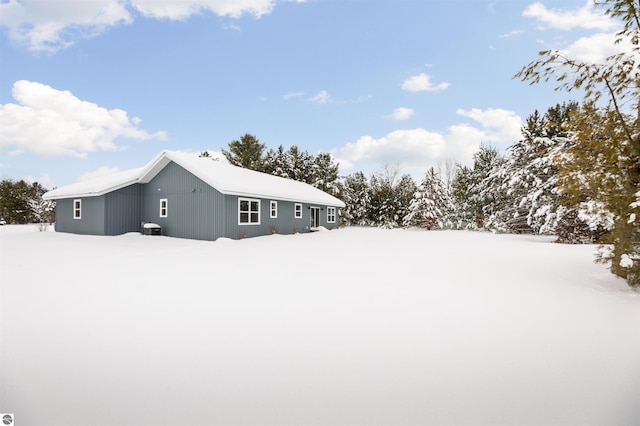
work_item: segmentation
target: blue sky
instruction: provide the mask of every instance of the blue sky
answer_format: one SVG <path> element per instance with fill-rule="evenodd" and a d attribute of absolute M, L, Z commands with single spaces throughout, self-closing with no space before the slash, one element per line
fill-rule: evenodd
<path fill-rule="evenodd" d="M 483 142 L 503 150 L 520 137 L 520 127 L 529 114 L 581 95 L 554 92 L 552 84 L 532 86 L 511 78 L 543 49 L 560 49 L 579 59 L 596 61 L 613 52 L 613 35 L 620 25 L 606 17 L 588 0 L 541 1 L 507 0 L 307 0 L 95 0 L 91 1 L 43 0 L 0 0 L 0 171 L 2 178 L 36 180 L 50 189 L 101 173 L 143 166 L 163 149 L 199 152 L 204 150 L 219 151 L 244 133 L 252 133 L 269 148 L 295 145 L 313 154 L 330 151 L 339 162 L 342 175 L 357 171 L 374 172 L 387 163 L 398 164 L 401 171 L 419 177 L 427 168 L 452 159 L 468 165 L 473 152 Z"/>

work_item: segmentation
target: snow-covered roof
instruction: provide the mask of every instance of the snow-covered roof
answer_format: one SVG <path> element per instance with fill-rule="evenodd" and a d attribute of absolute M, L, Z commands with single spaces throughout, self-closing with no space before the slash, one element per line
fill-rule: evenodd
<path fill-rule="evenodd" d="M 207 158 L 171 151 L 164 151 L 159 154 L 146 166 L 142 168 L 107 175 L 52 190 L 43 195 L 44 199 L 54 199 L 99 196 L 135 183 L 148 183 L 163 169 L 172 161 L 219 191 L 224 194 L 288 201 L 312 203 L 340 207 L 345 207 L 344 203 L 335 197 L 308 184 L 246 169 L 227 164 Z"/>
<path fill-rule="evenodd" d="M 85 180 L 49 191 L 43 195 L 44 200 L 71 198 L 76 197 L 85 197 L 99 196 L 139 182 L 139 177 L 145 168 L 138 168 L 129 170 L 116 172 Z"/>

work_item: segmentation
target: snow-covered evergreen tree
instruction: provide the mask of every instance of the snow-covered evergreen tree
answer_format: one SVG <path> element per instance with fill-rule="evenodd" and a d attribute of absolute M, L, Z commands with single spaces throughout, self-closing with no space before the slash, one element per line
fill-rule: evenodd
<path fill-rule="evenodd" d="M 577 113 L 572 128 L 574 136 L 565 150 L 556 156 L 560 171 L 560 186 L 566 197 L 578 205 L 578 214 L 593 232 L 606 232 L 601 242 L 612 243 L 612 250 L 603 250 L 600 260 L 610 264 L 612 272 L 627 279 L 630 285 L 640 286 L 640 228 L 637 221 L 637 194 L 640 183 L 633 184 L 633 176 L 640 176 L 640 167 L 632 167 L 634 153 L 631 145 L 619 142 L 626 137 L 624 127 L 634 128 L 634 118 L 626 117 L 627 122 L 621 123 L 619 115 L 615 111 L 599 108 L 592 104 L 584 104 Z"/>
<path fill-rule="evenodd" d="M 419 227 L 428 229 L 441 228 L 447 228 L 451 227 L 452 223 L 451 219 L 454 208 L 450 195 L 440 179 L 434 168 L 430 168 L 423 179 L 415 192 L 407 213 L 403 220 L 403 225 L 409 227 Z"/>
<path fill-rule="evenodd" d="M 451 195 L 453 200 L 455 209 L 454 218 L 454 227 L 457 229 L 476 229 L 476 210 L 470 199 L 471 191 L 473 184 L 474 176 L 471 168 L 458 164 L 455 176 L 452 183 Z"/>
<path fill-rule="evenodd" d="M 356 225 L 361 226 L 370 225 L 369 217 L 369 213 L 371 197 L 368 180 L 363 172 L 357 172 L 347 176 L 344 180 L 343 198 L 342 199 L 346 206 L 341 213 L 341 219 L 348 225 Z"/>
<path fill-rule="evenodd" d="M 416 183 L 410 175 L 404 174 L 394 189 L 395 213 L 394 220 L 397 226 L 403 226 L 403 220 L 410 212 L 410 206 L 413 200 L 415 194 L 418 189 Z"/>
<path fill-rule="evenodd" d="M 288 171 L 288 166 L 286 157 L 286 153 L 282 145 L 279 145 L 276 150 L 270 149 L 267 153 L 265 157 L 265 172 L 276 176 L 286 178 L 290 178 Z"/>
<path fill-rule="evenodd" d="M 568 130 L 570 115 L 577 107 L 575 101 L 549 108 L 542 118 L 537 111 L 529 116 L 522 130 L 524 138 L 510 146 L 506 160 L 492 175 L 495 195 L 491 214 L 486 222 L 490 229 L 505 232 L 529 232 L 545 234 L 560 234 L 561 242 L 575 242 L 590 241 L 591 237 L 575 208 L 563 195 L 558 185 L 559 181 L 557 162 L 558 154 L 563 152 L 570 143 L 570 134 Z"/>
<path fill-rule="evenodd" d="M 46 201 L 42 199 L 42 195 L 48 191 L 40 183 L 34 182 L 30 184 L 24 181 L 2 180 L 0 183 L 0 219 L 4 220 L 9 223 L 22 224 L 42 222 L 40 223 L 51 223 L 55 221 L 55 201 Z"/>
<path fill-rule="evenodd" d="M 482 146 L 473 155 L 473 168 L 458 165 L 451 187 L 451 195 L 455 206 L 454 225 L 455 229 L 474 229 L 483 228 L 484 222 L 485 208 L 494 201 L 495 194 L 490 190 L 497 185 L 489 179 L 492 173 L 500 167 L 502 159 L 495 148 L 487 146 Z"/>
<path fill-rule="evenodd" d="M 395 175 L 391 180 L 389 176 L 379 174 L 373 174 L 370 180 L 370 198 L 369 221 L 375 225 L 384 228 L 393 228 L 398 226 L 396 215 L 397 210 L 394 195 L 394 191 Z"/>
<path fill-rule="evenodd" d="M 340 191 L 339 181 L 339 165 L 329 153 L 319 152 L 312 161 L 312 172 L 311 177 L 313 186 L 335 196 L 339 195 Z"/>
<path fill-rule="evenodd" d="M 415 183 L 409 175 L 405 175 L 398 179 L 399 171 L 399 167 L 395 165 L 386 164 L 381 171 L 372 175 L 369 186 L 370 190 L 370 202 L 368 215 L 368 219 L 371 224 L 384 228 L 394 228 L 402 225 L 402 220 L 407 211 L 412 195 L 415 191 Z"/>
<path fill-rule="evenodd" d="M 640 286 L 640 229 L 631 218 L 635 195 L 640 187 L 640 94 L 638 87 L 638 73 L 640 46 L 640 16 L 637 0 L 611 0 L 595 3 L 608 16 L 621 22 L 612 44 L 625 47 L 597 62 L 569 56 L 566 51 L 550 50 L 539 52 L 539 57 L 520 70 L 515 76 L 532 84 L 554 80 L 557 84 L 556 90 L 582 90 L 584 94 L 584 105 L 581 112 L 575 116 L 573 147 L 568 149 L 561 167 L 564 194 L 578 196 L 584 188 L 588 191 L 595 189 L 592 182 L 601 188 L 601 193 L 590 200 L 601 203 L 613 216 L 613 226 L 609 234 L 613 249 L 610 257 L 606 256 L 602 259 L 610 262 L 612 272 L 627 279 L 631 286 Z M 636 116 L 628 115 L 633 110 Z M 578 178 L 582 172 L 583 179 Z"/>
<path fill-rule="evenodd" d="M 292 145 L 287 151 L 285 156 L 286 172 L 289 178 L 294 180 L 311 184 L 313 183 L 313 157 L 306 151 L 301 151 L 296 145 Z"/>
<path fill-rule="evenodd" d="M 52 223 L 55 218 L 55 212 L 54 214 L 56 204 L 54 200 L 44 200 L 41 195 L 28 199 L 28 204 L 31 210 L 34 219 L 39 223 Z"/>

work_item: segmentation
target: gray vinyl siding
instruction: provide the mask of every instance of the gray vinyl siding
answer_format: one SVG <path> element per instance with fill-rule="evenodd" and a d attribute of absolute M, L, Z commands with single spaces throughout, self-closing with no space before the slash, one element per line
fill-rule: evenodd
<path fill-rule="evenodd" d="M 251 197 L 242 197 L 227 195 L 227 199 L 226 210 L 228 219 L 228 237 L 236 239 L 274 234 L 291 234 L 295 232 L 307 232 L 310 230 L 304 228 L 304 223 L 309 224 L 301 219 L 294 220 L 293 215 L 293 203 L 284 201 L 274 200 L 278 202 L 278 207 L 277 218 L 270 218 L 270 203 L 271 199 L 267 199 Z M 260 224 L 239 224 L 239 220 L 238 211 L 240 198 L 247 199 L 255 199 L 260 201 Z"/>
<path fill-rule="evenodd" d="M 55 228 L 57 232 L 64 232 L 91 235 L 105 235 L 105 196 L 89 197 L 71 199 L 63 199 L 57 200 L 56 207 L 56 223 Z M 81 199 L 81 219 L 74 219 L 74 208 L 73 204 L 75 199 Z"/>
<path fill-rule="evenodd" d="M 175 237 L 205 240 L 214 240 L 220 237 L 226 237 L 226 213 L 224 207 L 224 196 L 218 191 L 177 164 L 170 162 L 153 180 L 141 186 L 141 221 L 155 223 L 161 226 L 163 235 Z M 167 199 L 167 217 L 160 217 L 160 199 Z"/>
<path fill-rule="evenodd" d="M 334 229 L 338 227 L 339 223 L 338 208 L 336 208 L 336 223 L 327 223 L 327 206 L 306 203 L 302 203 L 302 218 L 295 218 L 295 202 L 248 197 L 226 196 L 227 200 L 226 211 L 229 219 L 228 230 L 229 228 L 228 237 L 236 239 L 264 235 L 269 235 L 274 233 L 281 234 L 306 233 L 311 231 L 310 224 L 310 207 L 318 207 L 321 209 L 320 214 L 320 226 L 324 226 L 328 229 Z M 238 198 L 255 199 L 260 200 L 260 224 L 239 224 L 238 211 Z M 278 206 L 277 218 L 270 218 L 270 201 L 278 201 Z"/>
<path fill-rule="evenodd" d="M 140 231 L 140 190 L 139 185 L 132 185 L 104 195 L 95 197 L 82 197 L 56 200 L 56 231 L 81 234 L 96 235 L 118 235 L 130 232 Z M 81 219 L 74 219 L 74 203 L 77 199 L 81 200 Z"/>
<path fill-rule="evenodd" d="M 139 232 L 141 228 L 141 211 L 140 188 L 140 184 L 135 184 L 110 193 L 105 195 L 105 235 L 118 235 L 130 232 Z"/>

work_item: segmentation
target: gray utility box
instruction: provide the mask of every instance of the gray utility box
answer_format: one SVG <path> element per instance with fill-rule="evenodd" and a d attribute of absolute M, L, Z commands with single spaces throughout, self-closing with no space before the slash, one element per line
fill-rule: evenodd
<path fill-rule="evenodd" d="M 162 235 L 161 228 L 159 225 L 152 223 L 145 223 L 143 226 L 143 235 Z"/>

